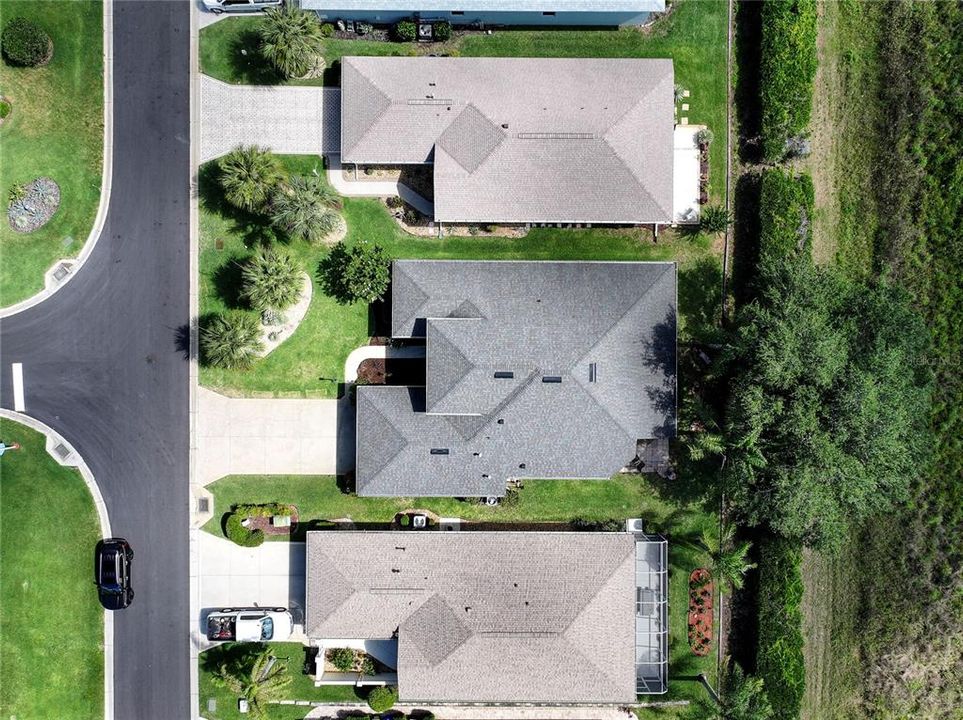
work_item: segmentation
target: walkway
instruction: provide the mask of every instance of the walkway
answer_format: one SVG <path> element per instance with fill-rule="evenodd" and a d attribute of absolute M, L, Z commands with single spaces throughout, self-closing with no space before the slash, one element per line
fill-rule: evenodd
<path fill-rule="evenodd" d="M 695 135 L 706 126 L 694 125 L 677 125 L 674 131 L 673 168 L 673 218 L 676 223 L 697 223 L 701 211 L 700 198 L 700 184 L 701 166 L 700 153 Z"/>
<path fill-rule="evenodd" d="M 340 89 L 302 86 L 251 86 L 231 85 L 201 74 L 199 83 L 200 105 L 200 148 L 199 159 L 201 163 L 219 157 L 238 145 L 255 144 L 281 154 L 300 154 L 319 155 L 340 150 Z"/>
<path fill-rule="evenodd" d="M 328 167 L 327 173 L 329 182 L 342 196 L 355 197 L 380 197 L 399 196 L 408 204 L 429 218 L 434 218 L 433 203 L 398 181 L 358 181 L 346 180 L 343 176 L 339 152 L 331 152 L 326 154 Z"/>
<path fill-rule="evenodd" d="M 625 708 L 616 707 L 570 706 L 498 706 L 433 705 L 429 708 L 439 718 L 446 720 L 626 720 L 636 716 Z M 312 707 L 305 717 L 313 719 L 338 718 L 352 717 L 350 713 L 368 709 L 364 704 L 319 704 Z M 392 708 L 407 714 L 416 709 L 425 709 L 425 706 L 400 704 Z"/>
<path fill-rule="evenodd" d="M 348 400 L 308 399 L 270 399 L 230 398 L 204 388 L 198 388 L 197 403 L 197 432 L 196 467 L 198 484 L 205 485 L 230 474 L 292 474 L 331 475 L 348 471 L 354 467 L 354 409 Z"/>
<path fill-rule="evenodd" d="M 384 359 L 388 357 L 395 359 L 408 359 L 425 358 L 427 349 L 423 346 L 393 347 L 384 345 L 368 345 L 357 348 L 350 353 L 345 363 L 344 377 L 346 383 L 352 383 L 356 381 L 359 367 L 362 361 L 369 359 Z"/>

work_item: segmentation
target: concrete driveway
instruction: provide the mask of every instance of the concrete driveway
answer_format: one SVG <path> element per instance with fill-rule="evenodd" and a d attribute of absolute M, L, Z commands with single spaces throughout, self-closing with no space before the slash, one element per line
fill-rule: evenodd
<path fill-rule="evenodd" d="M 199 386 L 197 397 L 196 467 L 198 482 L 204 486 L 226 475 L 277 475 L 292 474 L 325 475 L 342 474 L 354 468 L 354 409 L 348 400 L 229 398 Z"/>
<path fill-rule="evenodd" d="M 282 154 L 321 154 L 340 151 L 340 89 L 298 86 L 263 86 L 231 85 L 201 74 L 198 91 L 200 96 L 200 149 L 199 158 L 201 163 L 219 157 L 238 145 L 254 144 Z"/>

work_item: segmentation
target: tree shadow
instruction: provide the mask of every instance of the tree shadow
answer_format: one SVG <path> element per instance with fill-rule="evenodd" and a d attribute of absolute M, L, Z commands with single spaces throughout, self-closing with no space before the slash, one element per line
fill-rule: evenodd
<path fill-rule="evenodd" d="M 196 329 L 197 324 L 196 320 L 189 323 L 183 324 L 174 329 L 174 342 L 175 350 L 182 354 L 184 360 L 189 360 L 193 359 L 191 349 L 191 343 L 192 327 Z"/>
<path fill-rule="evenodd" d="M 762 29 L 762 3 L 752 0 L 739 0 L 736 4 L 735 27 L 735 60 L 738 68 L 734 97 L 739 128 L 738 150 L 740 158 L 745 162 L 758 162 L 761 158 L 761 97 L 760 72 Z"/>
<path fill-rule="evenodd" d="M 241 262 L 231 259 L 216 268 L 210 276 L 217 295 L 229 309 L 250 309 L 250 304 L 243 296 L 243 266 Z"/>
<path fill-rule="evenodd" d="M 679 312 L 685 319 L 686 334 L 700 342 L 718 342 L 721 332 L 722 300 L 722 266 L 715 257 L 704 257 L 693 264 L 680 269 L 678 279 Z"/>
<path fill-rule="evenodd" d="M 266 646 L 260 643 L 226 643 L 216 646 L 204 652 L 199 656 L 201 670 L 207 673 L 214 673 L 224 666 L 229 673 L 242 675 L 248 672 L 255 657 L 262 652 Z"/>
<path fill-rule="evenodd" d="M 342 243 L 337 243 L 319 263 L 317 271 L 317 278 L 324 292 L 340 304 L 346 305 L 354 302 L 344 278 L 344 270 L 350 259 L 346 246 Z"/>
<path fill-rule="evenodd" d="M 341 75 L 341 62 L 340 58 L 335 60 L 325 68 L 322 75 L 323 83 L 327 86 L 335 87 L 340 85 Z"/>
<path fill-rule="evenodd" d="M 260 49 L 260 36 L 256 30 L 247 30 L 238 34 L 231 44 L 229 51 L 229 56 L 234 76 L 240 79 L 240 84 L 253 85 L 275 85 L 283 83 L 284 79 L 264 56 Z"/>
<path fill-rule="evenodd" d="M 737 310 L 752 300 L 755 275 L 759 258 L 761 183 L 761 174 L 744 174 L 737 181 L 734 196 L 735 200 L 734 213 L 732 271 L 732 291 Z"/>

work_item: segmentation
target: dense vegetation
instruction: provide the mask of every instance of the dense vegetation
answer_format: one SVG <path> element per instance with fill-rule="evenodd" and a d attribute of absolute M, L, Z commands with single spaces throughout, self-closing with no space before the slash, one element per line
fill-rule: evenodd
<path fill-rule="evenodd" d="M 42 27 L 23 17 L 15 17 L 4 25 L 0 40 L 3 56 L 12 64 L 30 67 L 44 64 L 50 60 L 53 49 L 52 40 Z"/>
<path fill-rule="evenodd" d="M 759 263 L 760 269 L 768 265 L 771 261 L 809 252 L 811 244 L 811 226 L 814 200 L 812 181 L 808 174 L 796 175 L 789 171 L 769 170 L 764 173 L 760 185 L 760 218 Z"/>
<path fill-rule="evenodd" d="M 778 160 L 786 153 L 786 140 L 801 133 L 809 122 L 811 114 L 813 81 L 817 66 L 816 42 L 817 36 L 817 10 L 815 0 L 765 0 L 762 6 L 762 32 L 760 73 L 761 89 L 761 135 L 763 155 L 769 160 Z"/>
<path fill-rule="evenodd" d="M 784 540 L 768 540 L 760 545 L 759 614 L 757 673 L 764 683 L 776 720 L 798 719 L 805 685 L 801 605 L 803 594 L 803 584 L 800 570 L 801 552 L 795 543 Z"/>

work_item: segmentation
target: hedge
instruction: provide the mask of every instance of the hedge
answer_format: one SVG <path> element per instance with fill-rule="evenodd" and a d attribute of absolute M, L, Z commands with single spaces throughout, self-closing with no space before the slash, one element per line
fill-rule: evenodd
<path fill-rule="evenodd" d="M 760 269 L 766 267 L 771 261 L 802 252 L 809 254 L 811 246 L 811 230 L 813 219 L 814 193 L 812 181 L 808 174 L 796 175 L 791 171 L 769 169 L 763 173 L 760 192 L 760 236 L 759 259 Z"/>
<path fill-rule="evenodd" d="M 816 0 L 765 0 L 761 12 L 762 33 L 760 67 L 760 88 L 762 151 L 767 160 L 777 160 L 785 155 L 787 140 L 803 131 L 809 122 L 812 109 L 813 84 L 817 65 L 817 17 Z"/>
<path fill-rule="evenodd" d="M 263 531 L 259 529 L 251 531 L 244 527 L 241 523 L 244 518 L 244 516 L 235 512 L 230 514 L 227 519 L 225 525 L 225 531 L 228 538 L 235 543 L 241 546 L 248 547 L 255 547 L 263 544 L 265 539 Z"/>
<path fill-rule="evenodd" d="M 774 720 L 795 720 L 799 719 L 805 687 L 801 601 L 803 596 L 803 584 L 801 572 L 802 550 L 790 541 L 779 539 L 771 539 L 760 543 L 757 669 L 757 675 L 762 678 L 774 711 Z"/>

